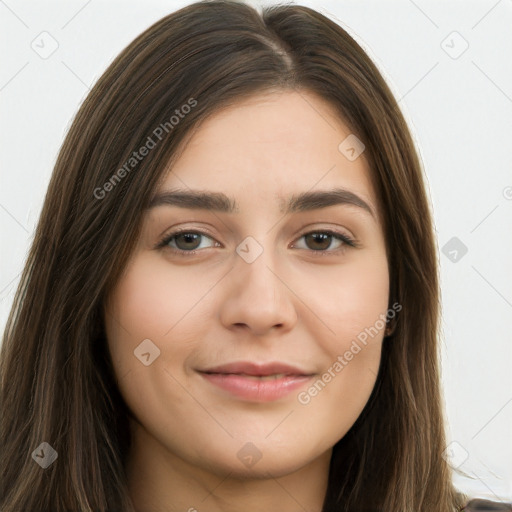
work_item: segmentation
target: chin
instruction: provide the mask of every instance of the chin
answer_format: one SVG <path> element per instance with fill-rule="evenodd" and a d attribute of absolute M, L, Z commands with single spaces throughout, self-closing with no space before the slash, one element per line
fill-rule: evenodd
<path fill-rule="evenodd" d="M 276 453 L 269 457 L 267 456 L 265 461 L 261 459 L 250 467 L 246 466 L 238 461 L 234 462 L 232 460 L 226 461 L 219 469 L 218 460 L 214 462 L 216 468 L 214 472 L 228 476 L 232 479 L 243 480 L 263 480 L 271 478 L 279 478 L 293 473 L 299 470 L 307 464 L 308 460 L 302 460 L 284 461 L 280 454 Z"/>
<path fill-rule="evenodd" d="M 212 452 L 202 456 L 199 464 L 209 471 L 216 474 L 242 480 L 251 479 L 266 479 L 270 477 L 279 478 L 293 473 L 310 464 L 314 459 L 328 455 L 323 451 L 314 452 L 303 445 L 297 446 L 285 446 L 281 443 L 267 439 L 263 436 L 260 441 L 242 443 L 237 442 L 229 446 L 220 447 L 223 452 L 219 453 Z"/>

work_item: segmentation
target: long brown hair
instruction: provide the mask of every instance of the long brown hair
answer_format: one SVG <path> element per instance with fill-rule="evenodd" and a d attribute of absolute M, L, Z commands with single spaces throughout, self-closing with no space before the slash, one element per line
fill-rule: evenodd
<path fill-rule="evenodd" d="M 375 65 L 345 30 L 315 10 L 299 5 L 274 5 L 259 12 L 249 6 L 228 0 L 194 3 L 159 20 L 124 49 L 97 82 L 79 110 L 58 156 L 33 242 L 6 327 L 0 354 L 2 417 L 0 443 L 2 459 L 0 505 L 3 511 L 133 511 L 123 468 L 130 445 L 126 407 L 116 385 L 105 337 L 102 305 L 117 282 L 140 233 L 142 216 L 166 167 L 177 157 L 191 130 L 209 115 L 250 95 L 273 90 L 310 91 L 326 99 L 363 142 L 383 217 L 390 276 L 390 305 L 397 302 L 403 305 L 393 334 L 384 340 L 380 370 L 372 395 L 358 420 L 334 448 L 323 511 L 420 511 L 453 512 L 466 500 L 452 486 L 450 469 L 443 457 L 445 440 L 438 360 L 439 297 L 437 259 L 429 204 L 427 200 L 420 163 L 409 132 L 396 101 Z M 45 470 L 33 461 L 32 453 L 45 441 L 57 452 L 57 460 Z M 155 143 L 145 157 L 132 162 L 133 152 L 148 144 L 148 136 Z"/>

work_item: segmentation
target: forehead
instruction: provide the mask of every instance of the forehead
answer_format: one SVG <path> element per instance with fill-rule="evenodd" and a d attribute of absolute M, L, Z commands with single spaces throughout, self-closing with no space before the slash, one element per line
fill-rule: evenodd
<path fill-rule="evenodd" d="M 289 207 L 291 196 L 297 197 L 307 191 L 343 189 L 357 195 L 376 207 L 375 195 L 370 173 L 364 151 L 355 159 L 347 158 L 345 142 L 355 136 L 327 101 L 310 92 L 300 91 L 280 91 L 255 95 L 214 113 L 191 132 L 182 151 L 167 173 L 158 192 L 168 189 L 187 189 L 225 192 L 228 196 L 237 198 L 235 210 L 250 202 L 271 201 L 281 212 Z"/>

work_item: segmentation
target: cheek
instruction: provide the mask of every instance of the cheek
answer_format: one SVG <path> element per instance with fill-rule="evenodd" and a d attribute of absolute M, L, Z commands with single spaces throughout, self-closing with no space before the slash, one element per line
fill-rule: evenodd
<path fill-rule="evenodd" d="M 366 404 L 375 385 L 380 363 L 389 291 L 387 260 L 374 258 L 371 265 L 362 265 L 357 270 L 355 265 L 345 272 L 337 268 L 336 276 L 340 281 L 327 301 L 326 294 L 316 293 L 316 310 L 323 321 L 330 329 L 323 329 L 324 336 L 316 335 L 315 339 L 325 355 L 324 364 L 317 379 L 298 394 L 297 401 L 304 414 L 315 418 L 315 424 L 323 426 L 325 438 L 334 443 L 346 434 L 360 415 Z"/>
<path fill-rule="evenodd" d="M 105 319 L 108 343 L 118 378 L 130 372 L 130 378 L 142 370 L 146 373 L 155 367 L 178 368 L 201 335 L 199 331 L 205 323 L 203 313 L 198 305 L 205 292 L 212 284 L 193 281 L 188 274 L 178 267 L 171 276 L 169 266 L 162 268 L 163 263 L 152 261 L 141 256 L 130 263 L 113 293 L 105 312 Z M 150 353 L 149 360 L 159 361 L 157 365 L 144 366 L 136 356 L 139 347 L 147 346 Z M 168 343 L 173 339 L 179 339 L 180 343 Z"/>
<path fill-rule="evenodd" d="M 315 312 L 320 330 L 316 333 L 311 333 L 312 337 L 324 345 L 324 349 L 329 353 L 334 354 L 348 349 L 352 340 L 367 329 L 376 328 L 381 332 L 385 326 L 381 318 L 387 311 L 389 296 L 389 281 L 387 260 L 382 251 L 375 255 L 369 251 L 366 255 L 354 253 L 353 260 L 338 266 L 331 266 L 306 276 L 306 280 L 302 294 L 307 297 L 307 303 L 311 310 Z"/>
<path fill-rule="evenodd" d="M 130 263 L 110 298 L 109 304 L 105 312 L 106 334 L 119 389 L 129 408 L 144 425 L 150 427 L 155 425 L 168 426 L 170 421 L 163 404 L 171 404 L 174 410 L 187 409 L 190 405 L 181 383 L 187 378 L 183 373 L 183 364 L 190 352 L 204 336 L 202 330 L 207 329 L 204 320 L 204 313 L 199 306 L 199 302 L 212 283 L 192 283 L 188 274 L 178 267 L 174 273 L 170 274 L 169 266 L 162 268 L 162 264 L 141 255 Z"/>
<path fill-rule="evenodd" d="M 333 267 L 330 275 L 326 273 L 321 279 L 311 279 L 308 295 L 308 304 L 315 313 L 318 321 L 310 325 L 311 331 L 316 325 L 317 331 L 310 334 L 326 356 L 319 379 L 298 397 L 298 402 L 308 408 L 324 421 L 330 421 L 335 430 L 343 432 L 350 427 L 360 414 L 370 395 L 375 383 L 380 363 L 382 342 L 386 325 L 385 320 L 389 297 L 389 283 L 387 259 L 383 253 L 375 254 L 369 253 L 348 265 Z M 330 416 L 337 404 L 343 412 L 334 419 Z"/>
<path fill-rule="evenodd" d="M 148 258 L 140 257 L 131 264 L 116 289 L 113 302 L 115 314 L 126 329 L 133 333 L 144 335 L 165 336 L 179 321 L 200 299 L 202 294 L 196 282 L 190 280 L 190 274 L 183 271 L 178 267 L 173 271 L 165 261 L 159 262 L 152 261 Z"/>
<path fill-rule="evenodd" d="M 370 345 L 355 347 L 348 351 L 351 355 L 342 353 L 333 360 L 310 386 L 300 392 L 297 396 L 299 415 L 305 418 L 315 418 L 312 427 L 322 429 L 322 437 L 316 441 L 333 445 L 347 433 L 357 420 L 368 401 L 376 382 L 381 352 L 381 341 L 376 341 Z M 310 435 L 315 435 L 313 430 Z"/>

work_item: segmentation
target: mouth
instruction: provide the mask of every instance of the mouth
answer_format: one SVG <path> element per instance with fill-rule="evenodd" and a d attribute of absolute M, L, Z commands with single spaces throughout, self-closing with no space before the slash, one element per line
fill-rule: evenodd
<path fill-rule="evenodd" d="M 238 362 L 197 371 L 207 382 L 235 397 L 250 401 L 265 402 L 277 400 L 286 396 L 312 379 L 317 374 L 283 363 L 268 363 L 259 365 L 251 362 Z"/>

